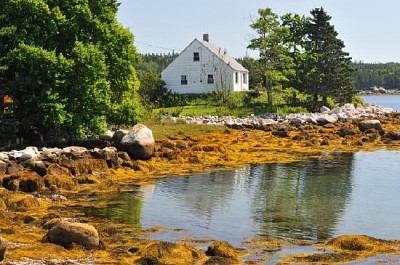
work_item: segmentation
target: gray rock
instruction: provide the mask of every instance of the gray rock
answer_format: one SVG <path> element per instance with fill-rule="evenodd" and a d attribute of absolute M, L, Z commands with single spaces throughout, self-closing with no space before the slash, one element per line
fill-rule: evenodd
<path fill-rule="evenodd" d="M 143 124 L 137 124 L 125 135 L 123 136 L 119 145 L 121 151 L 126 151 L 132 158 L 139 159 L 149 159 L 152 155 L 154 151 L 155 145 L 155 141 L 152 134 L 152 131 Z"/>
<path fill-rule="evenodd" d="M 297 126 L 301 125 L 304 121 L 303 120 L 303 119 L 297 117 L 292 119 L 291 118 L 290 122 L 292 125 Z"/>
<path fill-rule="evenodd" d="M 358 127 L 361 132 L 367 131 L 367 130 L 371 129 L 375 129 L 379 131 L 379 132 L 383 132 L 383 130 L 381 124 L 379 120 L 363 120 L 358 123 Z"/>
<path fill-rule="evenodd" d="M 320 109 L 320 111 L 321 113 L 328 112 L 331 110 L 327 107 L 326 106 L 322 106 Z"/>
<path fill-rule="evenodd" d="M 327 124 L 330 123 L 336 123 L 337 121 L 337 117 L 332 115 L 322 115 L 316 119 L 317 123 L 322 126 Z"/>
<path fill-rule="evenodd" d="M 44 242 L 48 242 L 63 246 L 63 247 L 70 248 L 73 246 L 73 243 L 83 246 L 88 249 L 93 249 L 99 247 L 100 243 L 98 231 L 91 225 L 83 223 L 75 223 L 62 220 L 56 224 L 53 228 L 49 230 L 42 240 Z"/>
<path fill-rule="evenodd" d="M 56 202 L 64 201 L 68 201 L 68 200 L 65 196 L 57 194 L 54 194 L 50 196 L 50 199 L 53 201 L 58 201 Z"/>

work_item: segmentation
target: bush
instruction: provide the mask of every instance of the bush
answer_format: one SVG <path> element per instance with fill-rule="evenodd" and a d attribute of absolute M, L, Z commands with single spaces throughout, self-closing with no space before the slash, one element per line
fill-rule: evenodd
<path fill-rule="evenodd" d="M 277 106 L 275 112 L 278 114 L 282 114 L 299 113 L 306 113 L 308 112 L 307 108 L 299 106 L 294 106 L 284 105 L 282 106 Z"/>
<path fill-rule="evenodd" d="M 350 103 L 353 103 L 356 108 L 358 106 L 364 104 L 364 100 L 359 96 L 356 96 L 356 95 L 352 97 L 352 102 Z"/>

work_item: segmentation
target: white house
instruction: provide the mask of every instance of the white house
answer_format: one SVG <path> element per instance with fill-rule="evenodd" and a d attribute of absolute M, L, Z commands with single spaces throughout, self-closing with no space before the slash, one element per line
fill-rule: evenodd
<path fill-rule="evenodd" d="M 165 83 L 167 88 L 173 92 L 181 94 L 197 94 L 211 92 L 217 89 L 222 89 L 232 91 L 245 91 L 249 90 L 248 77 L 249 79 L 248 70 L 227 54 L 225 50 L 210 43 L 208 34 L 204 34 L 202 41 L 195 39 L 183 50 L 179 56 L 162 71 L 161 76 Z"/>

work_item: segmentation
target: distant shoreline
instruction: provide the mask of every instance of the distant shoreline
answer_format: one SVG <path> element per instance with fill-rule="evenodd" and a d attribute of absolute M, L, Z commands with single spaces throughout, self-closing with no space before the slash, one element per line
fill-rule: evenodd
<path fill-rule="evenodd" d="M 400 95 L 400 90 L 387 90 L 384 92 L 376 92 L 367 90 L 365 91 L 360 91 L 356 94 L 362 96 L 374 96 L 395 95 Z"/>

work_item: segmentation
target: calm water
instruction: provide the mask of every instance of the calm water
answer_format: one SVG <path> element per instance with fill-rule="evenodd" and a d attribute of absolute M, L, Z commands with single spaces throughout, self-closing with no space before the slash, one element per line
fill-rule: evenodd
<path fill-rule="evenodd" d="M 253 236 L 269 236 L 286 239 L 308 240 L 315 242 L 343 234 L 365 234 L 384 239 L 400 239 L 400 229 L 398 224 L 400 217 L 400 151 L 377 151 L 375 152 L 360 152 L 352 154 L 327 154 L 320 159 L 287 164 L 250 165 L 234 171 L 221 171 L 187 177 L 174 177 L 161 180 L 155 185 L 132 187 L 132 192 L 98 198 L 104 202 L 102 207 L 87 207 L 83 209 L 87 214 L 131 224 L 138 230 L 161 225 L 166 228 L 159 233 L 152 234 L 153 239 L 172 240 L 183 237 L 202 238 L 214 238 L 228 241 L 237 246 L 246 238 Z M 400 111 L 400 95 L 395 96 L 363 96 L 366 102 L 393 108 Z"/>
<path fill-rule="evenodd" d="M 400 112 L 400 95 L 368 95 L 366 96 L 362 96 L 362 97 L 366 103 L 374 104 L 386 107 L 392 108 Z"/>
<path fill-rule="evenodd" d="M 288 239 L 310 240 L 314 242 L 343 234 L 366 234 L 385 239 L 400 239 L 400 229 L 398 223 L 400 219 L 400 162 L 400 151 L 378 151 L 376 152 L 360 152 L 352 154 L 328 154 L 320 159 L 287 164 L 250 165 L 238 170 L 217 172 L 186 177 L 175 177 L 162 180 L 158 184 L 138 187 L 133 192 L 101 198 L 112 202 L 108 206 L 97 208 L 83 208 L 87 214 L 132 224 L 140 230 L 159 225 L 169 228 L 184 229 L 175 232 L 166 231 L 153 235 L 157 239 L 172 240 L 182 237 L 203 238 L 208 237 L 225 240 L 237 245 L 247 237 L 260 235 Z"/>

